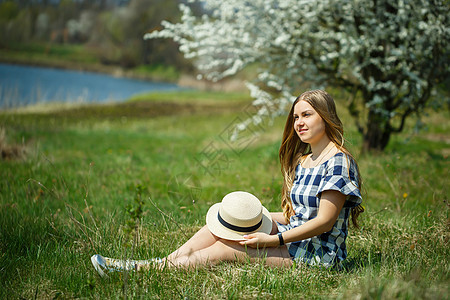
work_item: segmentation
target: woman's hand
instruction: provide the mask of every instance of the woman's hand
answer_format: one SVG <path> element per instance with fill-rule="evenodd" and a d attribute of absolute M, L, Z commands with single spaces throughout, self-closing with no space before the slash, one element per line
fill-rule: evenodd
<path fill-rule="evenodd" d="M 271 247 L 275 247 L 279 246 L 279 239 L 277 235 L 271 235 L 264 233 L 257 232 L 252 234 L 242 236 L 247 240 L 243 241 L 240 241 L 239 244 L 248 246 L 252 248 L 260 248 Z"/>

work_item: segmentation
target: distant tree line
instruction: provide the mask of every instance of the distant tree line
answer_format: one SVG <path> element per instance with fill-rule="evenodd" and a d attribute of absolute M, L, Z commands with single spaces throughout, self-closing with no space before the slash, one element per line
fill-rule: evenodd
<path fill-rule="evenodd" d="M 160 28 L 161 21 L 166 20 L 174 22 L 180 19 L 180 12 L 178 8 L 180 1 L 176 0 L 14 0 L 0 1 L 0 47 L 6 48 L 18 43 L 44 42 L 62 44 L 82 44 L 94 51 L 103 64 L 119 65 L 126 68 L 130 68 L 143 64 L 158 64 L 171 65 L 182 70 L 190 69 L 191 65 L 178 50 L 178 45 L 170 40 L 143 40 L 143 34 Z"/>

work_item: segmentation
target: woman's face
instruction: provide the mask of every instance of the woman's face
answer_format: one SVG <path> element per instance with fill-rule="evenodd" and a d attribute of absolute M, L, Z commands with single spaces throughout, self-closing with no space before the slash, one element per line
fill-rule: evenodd
<path fill-rule="evenodd" d="M 295 104 L 294 109 L 293 115 L 294 119 L 294 129 L 302 142 L 312 145 L 319 142 L 322 138 L 326 137 L 325 128 L 325 123 L 318 113 L 314 109 L 308 102 L 301 100 Z"/>

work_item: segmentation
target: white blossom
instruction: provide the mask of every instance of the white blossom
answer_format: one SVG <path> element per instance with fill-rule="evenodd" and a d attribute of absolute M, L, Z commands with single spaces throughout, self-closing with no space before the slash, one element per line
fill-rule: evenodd
<path fill-rule="evenodd" d="M 442 1 L 404 0 L 384 1 L 348 0 L 301 0 L 202 0 L 202 5 L 209 14 L 198 17 L 194 16 L 188 5 L 180 4 L 182 15 L 180 23 L 163 22 L 164 29 L 147 34 L 144 38 L 171 38 L 178 42 L 185 57 L 194 60 L 202 78 L 216 81 L 235 74 L 252 63 L 258 66 L 255 82 L 247 84 L 255 104 L 259 109 L 255 122 L 259 122 L 262 116 L 272 117 L 284 111 L 298 94 L 300 83 L 308 82 L 311 88 L 323 87 L 330 83 L 362 92 L 367 98 L 363 103 L 369 109 L 384 116 L 386 120 L 398 114 L 402 115 L 401 108 L 422 106 L 420 99 L 430 95 L 430 86 L 448 73 L 449 40 L 450 34 L 448 8 Z M 394 101 L 399 101 L 394 110 L 390 104 Z M 279 94 L 268 93 L 268 89 L 275 89 Z"/>

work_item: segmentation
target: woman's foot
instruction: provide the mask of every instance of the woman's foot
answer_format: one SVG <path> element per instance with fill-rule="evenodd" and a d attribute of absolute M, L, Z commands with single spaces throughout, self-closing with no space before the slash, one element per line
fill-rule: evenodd
<path fill-rule="evenodd" d="M 151 265 L 157 266 L 162 264 L 162 259 L 158 258 L 153 258 L 149 260 L 127 260 L 115 259 L 101 256 L 100 254 L 96 254 L 91 257 L 91 261 L 94 267 L 100 275 L 102 277 L 107 277 L 106 273 L 117 271 L 121 272 L 126 271 L 138 271 L 142 268 L 147 269 Z"/>

